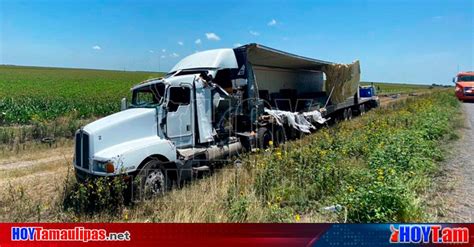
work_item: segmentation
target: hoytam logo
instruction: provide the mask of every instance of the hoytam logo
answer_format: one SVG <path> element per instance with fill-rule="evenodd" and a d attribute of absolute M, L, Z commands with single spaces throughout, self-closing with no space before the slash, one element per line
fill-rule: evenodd
<path fill-rule="evenodd" d="M 390 241 L 392 243 L 432 243 L 436 244 L 440 243 L 444 244 L 467 243 L 469 242 L 469 229 L 466 227 L 443 227 L 440 225 L 398 225 L 398 229 L 394 225 L 390 225 L 391 234 Z"/>
<path fill-rule="evenodd" d="M 83 227 L 76 227 L 72 229 L 45 229 L 41 227 L 11 227 L 11 240 L 14 241 L 80 241 L 84 242 L 95 241 L 130 241 L 131 237 L 129 231 L 119 232 L 108 232 L 104 229 L 86 229 Z"/>

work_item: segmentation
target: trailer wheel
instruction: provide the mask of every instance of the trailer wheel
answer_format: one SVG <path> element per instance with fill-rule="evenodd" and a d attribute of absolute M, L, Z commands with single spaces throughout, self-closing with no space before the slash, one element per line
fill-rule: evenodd
<path fill-rule="evenodd" d="M 273 130 L 273 140 L 275 147 L 277 147 L 285 143 L 287 139 L 286 136 L 284 128 L 282 126 L 276 125 Z"/>
<path fill-rule="evenodd" d="M 134 201 L 147 200 L 153 197 L 163 195 L 164 193 L 172 188 L 172 181 L 167 174 L 166 170 L 162 164 L 162 162 L 156 159 L 151 159 L 153 160 L 148 161 L 138 173 L 135 178 L 133 187 L 135 188 L 133 198 Z"/>
<path fill-rule="evenodd" d="M 348 108 L 347 111 L 347 120 L 352 120 L 353 114 L 352 108 Z"/>
<path fill-rule="evenodd" d="M 343 120 L 346 121 L 350 118 L 349 117 L 348 114 L 349 116 L 348 109 L 344 109 L 343 112 Z"/>
<path fill-rule="evenodd" d="M 270 145 L 269 146 L 270 141 L 273 141 L 273 136 L 272 131 L 265 127 L 260 127 L 257 131 L 257 147 L 261 149 L 265 149 L 269 147 Z"/>
<path fill-rule="evenodd" d="M 359 109 L 360 115 L 364 115 L 366 111 L 365 108 L 365 104 L 363 104 L 359 106 Z"/>

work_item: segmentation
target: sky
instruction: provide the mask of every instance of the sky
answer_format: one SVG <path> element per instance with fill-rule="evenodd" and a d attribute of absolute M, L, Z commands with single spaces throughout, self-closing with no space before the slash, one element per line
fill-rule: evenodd
<path fill-rule="evenodd" d="M 226 1 L 92 1 L 84 0 L 78 1 L 0 0 L 0 64 L 88 68 L 124 70 L 167 71 L 182 58 L 198 51 L 219 48 L 229 48 L 248 43 L 257 43 L 299 55 L 340 63 L 349 63 L 357 59 L 361 60 L 362 80 L 369 81 L 400 82 L 428 84 L 434 83 L 449 84 L 458 70 L 474 70 L 474 0 L 425 1 L 409 0 L 337 1 L 333 0 L 315 1 Z"/>

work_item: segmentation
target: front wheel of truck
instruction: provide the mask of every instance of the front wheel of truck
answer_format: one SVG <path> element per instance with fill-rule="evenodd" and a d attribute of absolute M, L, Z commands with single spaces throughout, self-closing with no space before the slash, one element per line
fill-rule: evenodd
<path fill-rule="evenodd" d="M 139 201 L 151 199 L 153 197 L 160 196 L 172 188 L 172 180 L 168 175 L 165 168 L 160 160 L 153 159 L 148 161 L 137 174 L 134 179 L 132 187 L 133 192 L 134 192 L 132 196 L 134 201 Z"/>

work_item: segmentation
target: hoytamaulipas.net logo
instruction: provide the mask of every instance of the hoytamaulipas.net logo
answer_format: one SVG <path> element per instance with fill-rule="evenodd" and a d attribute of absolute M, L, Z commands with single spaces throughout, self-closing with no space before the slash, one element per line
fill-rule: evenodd
<path fill-rule="evenodd" d="M 49 229 L 41 227 L 11 227 L 11 240 L 14 241 L 80 241 L 84 242 L 95 241 L 130 241 L 131 237 L 129 231 L 119 232 L 109 232 L 104 229 L 89 229 L 82 227 L 77 227 L 69 229 Z"/>
<path fill-rule="evenodd" d="M 417 224 L 403 225 L 401 224 L 397 226 L 390 225 L 391 235 L 390 239 L 390 243 L 421 243 L 444 244 L 448 244 L 469 243 L 469 228 L 465 227 L 451 227 L 439 225 L 415 225 Z"/>

